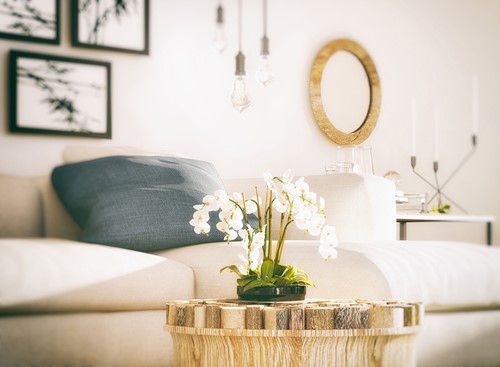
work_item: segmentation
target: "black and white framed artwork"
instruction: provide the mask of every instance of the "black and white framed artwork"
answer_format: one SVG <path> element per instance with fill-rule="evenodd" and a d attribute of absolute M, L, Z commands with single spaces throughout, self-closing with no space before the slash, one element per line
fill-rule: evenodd
<path fill-rule="evenodd" d="M 60 0 L 0 0 L 0 38 L 41 43 L 54 44 L 59 44 L 60 40 Z"/>
<path fill-rule="evenodd" d="M 102 138 L 111 138 L 111 65 L 107 62 L 73 58 L 19 51 L 10 51 L 9 58 L 9 119 L 11 132 L 79 136 Z"/>
<path fill-rule="evenodd" d="M 71 0 L 72 46 L 142 54 L 149 55 L 149 0 Z"/>

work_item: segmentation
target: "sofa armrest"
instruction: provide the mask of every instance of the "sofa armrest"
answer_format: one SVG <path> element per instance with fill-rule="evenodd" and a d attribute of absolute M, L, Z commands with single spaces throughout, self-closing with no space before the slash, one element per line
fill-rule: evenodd
<path fill-rule="evenodd" d="M 33 179 L 33 181 L 37 187 L 41 195 L 43 206 L 43 216 L 44 236 L 49 237 L 60 238 L 72 240 L 79 240 L 81 229 L 68 212 L 60 200 L 53 186 L 49 176 L 41 176 Z"/>
<path fill-rule="evenodd" d="M 36 237 L 43 236 L 43 211 L 41 195 L 36 186 L 30 178 L 17 177 L 3 174 L 0 174 L 0 238 L 11 237 Z"/>

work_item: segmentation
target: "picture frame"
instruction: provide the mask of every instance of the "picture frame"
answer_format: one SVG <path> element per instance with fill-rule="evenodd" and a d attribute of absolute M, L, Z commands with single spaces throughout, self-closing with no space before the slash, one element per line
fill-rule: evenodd
<path fill-rule="evenodd" d="M 13 50 L 9 53 L 9 123 L 10 131 L 16 133 L 44 134 L 89 137 L 111 139 L 111 64 L 107 62 Z"/>
<path fill-rule="evenodd" d="M 112 0 L 71 0 L 71 41 L 73 46 L 94 49 L 149 55 L 149 0 L 124 0 L 119 2 Z"/>
<path fill-rule="evenodd" d="M 60 0 L 2 0 L 0 3 L 0 38 L 22 41 L 58 45 L 60 41 Z"/>

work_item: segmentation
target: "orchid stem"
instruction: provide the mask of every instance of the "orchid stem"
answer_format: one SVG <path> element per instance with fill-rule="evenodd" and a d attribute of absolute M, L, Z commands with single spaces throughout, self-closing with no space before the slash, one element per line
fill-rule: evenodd
<path fill-rule="evenodd" d="M 269 209 L 268 218 L 269 216 L 268 225 L 268 234 L 269 232 L 268 241 L 268 259 L 272 258 L 272 211 L 273 195 L 272 191 L 270 191 L 269 200 Z"/>
<path fill-rule="evenodd" d="M 259 228 L 261 232 L 262 230 L 262 224 L 261 211 L 259 203 L 259 198 L 257 186 L 255 186 L 256 199 L 257 205 L 257 212 L 259 224 Z"/>

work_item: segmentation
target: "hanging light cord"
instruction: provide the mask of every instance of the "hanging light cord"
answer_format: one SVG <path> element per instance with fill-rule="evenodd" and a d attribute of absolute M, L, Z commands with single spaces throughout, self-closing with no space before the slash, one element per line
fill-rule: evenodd
<path fill-rule="evenodd" d="M 267 35 L 267 0 L 263 0 L 263 34 L 265 38 Z"/>
<path fill-rule="evenodd" d="M 239 0 L 238 7 L 238 34 L 239 50 L 241 53 L 242 47 L 242 0 Z"/>
<path fill-rule="evenodd" d="M 245 75 L 245 58 L 242 52 L 242 0 L 239 0 L 238 5 L 238 33 L 239 51 L 237 55 L 236 56 L 236 68 L 235 75 Z"/>

